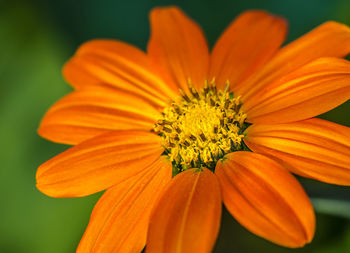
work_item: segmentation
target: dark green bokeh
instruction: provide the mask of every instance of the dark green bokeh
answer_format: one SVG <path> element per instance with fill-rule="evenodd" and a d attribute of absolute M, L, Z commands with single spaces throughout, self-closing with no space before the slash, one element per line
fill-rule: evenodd
<path fill-rule="evenodd" d="M 2 164 L 0 189 L 1 193 L 0 252 L 29 253 L 57 253 L 74 252 L 88 221 L 92 209 L 100 194 L 83 198 L 69 199 L 54 199 L 41 194 L 35 187 L 35 173 L 37 166 L 68 147 L 43 140 L 35 133 L 42 116 L 52 103 L 71 90 L 61 77 L 61 67 L 82 42 L 95 38 L 115 38 L 145 49 L 149 35 L 148 14 L 151 8 L 162 5 L 177 5 L 184 9 L 191 17 L 200 23 L 206 34 L 211 45 L 236 15 L 247 9 L 264 9 L 283 16 L 290 21 L 289 42 L 326 20 L 335 20 L 350 25 L 350 4 L 348 0 L 326 1 L 319 0 L 299 1 L 294 0 L 238 1 L 220 0 L 170 1 L 115 1 L 110 0 L 92 1 L 42 1 L 31 2 L 25 1 L 9 2 L 0 1 L 0 47 L 2 51 L 0 59 L 0 113 L 1 117 L 0 134 L 2 145 L 0 156 Z M 239 225 L 225 210 L 223 214 L 222 227 L 214 252 L 315 252 L 319 253 L 342 252 L 350 252 L 350 188 L 328 185 L 305 179 L 301 179 L 310 196 L 316 198 L 315 206 L 318 211 L 317 218 L 317 232 L 313 243 L 302 249 L 293 250 L 280 247 L 270 243 L 251 234 Z M 348 102 L 321 117 L 350 127 L 350 103 Z M 329 203 L 323 199 L 341 200 Z"/>

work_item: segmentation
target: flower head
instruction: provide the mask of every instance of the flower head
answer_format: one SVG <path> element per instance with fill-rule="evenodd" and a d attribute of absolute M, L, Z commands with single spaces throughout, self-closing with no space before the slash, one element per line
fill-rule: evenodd
<path fill-rule="evenodd" d="M 214 170 L 217 162 L 230 152 L 237 151 L 242 149 L 242 139 L 244 136 L 246 114 L 241 109 L 241 104 L 239 98 L 235 98 L 232 92 L 228 92 L 229 86 L 223 91 L 217 89 L 213 81 L 210 87 L 207 83 L 205 87 L 198 91 L 192 86 L 190 86 L 191 95 L 187 95 L 183 91 L 177 102 L 172 102 L 170 106 L 165 108 L 162 114 L 162 118 L 155 124 L 154 131 L 161 136 L 163 141 L 162 145 L 170 159 L 176 172 L 180 172 L 189 168 L 200 168 L 205 167 Z"/>
<path fill-rule="evenodd" d="M 77 252 L 140 252 L 146 244 L 146 252 L 211 252 L 219 229 L 222 202 L 236 219 L 250 231 L 277 244 L 289 247 L 300 247 L 312 240 L 315 228 L 314 212 L 310 201 L 301 186 L 291 173 L 333 184 L 350 185 L 350 128 L 313 117 L 332 109 L 350 98 L 350 63 L 342 58 L 350 52 L 350 28 L 335 22 L 327 22 L 282 48 L 286 32 L 286 20 L 263 11 L 249 11 L 242 14 L 226 29 L 210 53 L 200 28 L 176 7 L 154 9 L 151 13 L 151 36 L 146 53 L 122 42 L 109 40 L 96 40 L 85 43 L 65 66 L 63 75 L 76 90 L 53 105 L 43 118 L 39 130 L 40 135 L 55 142 L 76 145 L 40 166 L 37 173 L 37 188 L 52 197 L 79 197 L 106 190 L 94 209 L 87 229 L 78 247 Z"/>

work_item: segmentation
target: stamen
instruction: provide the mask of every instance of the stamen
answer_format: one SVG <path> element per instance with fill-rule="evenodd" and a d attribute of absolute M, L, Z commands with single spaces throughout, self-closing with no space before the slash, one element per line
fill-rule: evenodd
<path fill-rule="evenodd" d="M 192 134 L 188 137 L 192 140 L 195 141 L 197 138 L 193 135 Z"/>
<path fill-rule="evenodd" d="M 171 133 L 172 131 L 172 129 L 167 127 L 163 127 L 163 130 L 168 133 Z"/>
<path fill-rule="evenodd" d="M 185 94 L 183 90 L 180 89 L 180 92 L 182 96 L 186 101 L 186 102 L 190 103 L 191 101 L 189 97 L 188 98 L 187 94 Z"/>
<path fill-rule="evenodd" d="M 204 143 L 207 139 L 203 133 L 201 133 L 200 135 L 200 139 L 201 138 Z"/>

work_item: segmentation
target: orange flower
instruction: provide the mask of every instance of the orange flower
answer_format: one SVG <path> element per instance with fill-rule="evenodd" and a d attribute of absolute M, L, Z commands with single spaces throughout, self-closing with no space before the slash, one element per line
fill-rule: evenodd
<path fill-rule="evenodd" d="M 39 128 L 40 135 L 50 140 L 75 146 L 41 165 L 37 173 L 37 188 L 52 197 L 80 197 L 107 189 L 94 208 L 88 227 L 78 247 L 77 252 L 140 252 L 146 244 L 146 252 L 211 252 L 219 229 L 222 201 L 233 216 L 250 231 L 277 244 L 289 247 L 300 247 L 312 240 L 315 227 L 315 219 L 312 205 L 301 186 L 289 172 L 333 184 L 350 185 L 350 129 L 315 117 L 347 101 L 350 96 L 350 63 L 342 58 L 350 52 L 350 31 L 348 27 L 334 22 L 327 22 L 293 42 L 281 48 L 286 34 L 286 21 L 263 11 L 249 11 L 242 14 L 227 28 L 210 53 L 201 29 L 176 7 L 154 9 L 150 14 L 152 32 L 146 53 L 119 41 L 95 40 L 82 45 L 64 69 L 64 76 L 76 90 L 55 104 L 46 114 Z"/>

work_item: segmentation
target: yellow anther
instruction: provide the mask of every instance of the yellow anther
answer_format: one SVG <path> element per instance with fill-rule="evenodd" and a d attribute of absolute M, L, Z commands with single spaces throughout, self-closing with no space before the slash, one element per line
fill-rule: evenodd
<path fill-rule="evenodd" d="M 216 85 L 216 81 L 215 77 L 213 77 L 210 83 L 212 85 L 210 86 L 215 86 Z"/>

